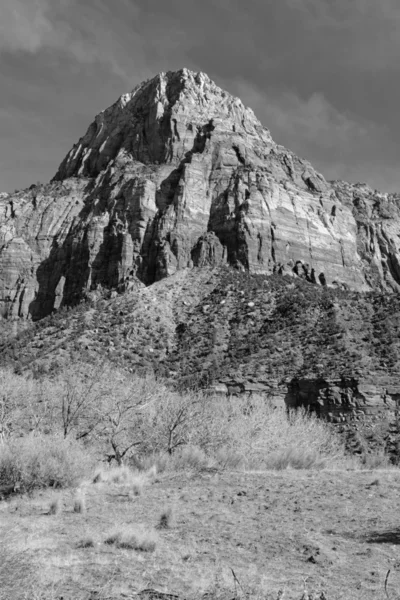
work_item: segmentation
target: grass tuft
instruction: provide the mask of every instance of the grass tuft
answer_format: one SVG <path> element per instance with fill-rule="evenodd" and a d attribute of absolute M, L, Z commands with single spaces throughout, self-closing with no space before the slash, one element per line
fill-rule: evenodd
<path fill-rule="evenodd" d="M 137 482 L 132 484 L 131 485 L 129 493 L 129 498 L 132 499 L 141 495 L 143 490 L 143 485 L 141 482 Z"/>
<path fill-rule="evenodd" d="M 132 472 L 127 466 L 120 466 L 109 470 L 109 471 L 106 475 L 106 480 L 117 484 L 123 484 L 127 483 L 131 476 Z"/>
<path fill-rule="evenodd" d="M 104 543 L 110 545 L 114 545 L 119 548 L 124 549 L 129 549 L 144 552 L 152 552 L 155 550 L 157 543 L 157 538 L 154 532 L 146 530 L 142 530 L 135 528 L 125 528 L 122 530 L 119 529 L 114 531 L 105 539 Z"/>
<path fill-rule="evenodd" d="M 323 469 L 326 465 L 326 460 L 315 450 L 307 450 L 303 448 L 290 447 L 274 453 L 272 453 L 265 458 L 265 465 L 267 469 L 276 470 L 282 470 L 290 468 L 295 469 Z"/>
<path fill-rule="evenodd" d="M 154 481 L 156 479 L 157 475 L 157 467 L 154 463 L 146 472 L 146 474 L 149 479 Z"/>
<path fill-rule="evenodd" d="M 157 529 L 167 529 L 171 527 L 172 519 L 172 510 L 171 508 L 167 508 L 161 513 L 158 524 L 157 525 Z"/>
<path fill-rule="evenodd" d="M 93 548 L 95 545 L 95 541 L 93 537 L 92 536 L 88 536 L 79 541 L 77 545 L 78 548 L 83 548 L 81 549 L 89 548 Z"/>
<path fill-rule="evenodd" d="M 61 511 L 61 502 L 59 497 L 55 497 L 51 502 L 49 506 L 49 509 L 48 514 L 51 515 L 58 515 Z"/>
<path fill-rule="evenodd" d="M 171 465 L 173 470 L 181 471 L 188 470 L 199 471 L 206 470 L 210 465 L 210 459 L 207 455 L 204 450 L 199 447 L 187 445 L 176 451 L 171 460 Z"/>
<path fill-rule="evenodd" d="M 122 533 L 119 531 L 113 531 L 104 541 L 104 543 L 108 545 L 115 545 L 119 543 Z"/>
<path fill-rule="evenodd" d="M 73 511 L 76 513 L 82 514 L 86 513 L 86 499 L 84 493 L 80 490 L 78 490 L 74 498 L 73 505 Z"/>
<path fill-rule="evenodd" d="M 117 467 L 103 470 L 98 472 L 93 480 L 93 483 L 101 482 L 119 485 L 129 488 L 128 493 L 130 500 L 142 494 L 144 486 L 149 480 L 148 474 L 146 473 L 135 471 L 124 465 Z"/>
<path fill-rule="evenodd" d="M 97 472 L 92 481 L 93 485 L 94 484 L 100 483 L 104 481 L 102 472 L 100 471 L 98 472 Z"/>

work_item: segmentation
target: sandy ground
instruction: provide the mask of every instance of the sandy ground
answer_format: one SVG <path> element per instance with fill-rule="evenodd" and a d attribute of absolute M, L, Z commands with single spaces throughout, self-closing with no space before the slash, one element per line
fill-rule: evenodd
<path fill-rule="evenodd" d="M 323 591 L 327 600 L 352 599 L 375 600 L 400 598 L 400 470 L 366 472 L 338 471 L 311 472 L 301 471 L 210 474 L 162 474 L 152 483 L 148 483 L 139 497 L 129 497 L 127 486 L 107 483 L 87 484 L 85 489 L 87 511 L 83 514 L 73 512 L 74 490 L 58 492 L 63 510 L 58 515 L 48 515 L 48 508 L 54 493 L 45 491 L 30 498 L 15 498 L 0 502 L 0 600 L 28 599 L 89 600 L 134 598 L 143 589 L 150 588 L 187 598 L 200 598 L 206 594 L 219 598 L 250 597 L 276 600 L 281 589 L 284 599 L 300 600 L 305 589 L 319 598 Z M 157 533 L 157 544 L 154 553 L 122 549 L 103 543 L 108 534 L 116 528 L 123 531 L 132 526 Z M 156 530 L 161 513 L 167 508 L 172 508 L 172 519 L 169 529 Z M 80 548 L 80 543 L 89 537 L 94 541 L 94 547 Z M 383 585 L 390 569 L 386 590 Z"/>

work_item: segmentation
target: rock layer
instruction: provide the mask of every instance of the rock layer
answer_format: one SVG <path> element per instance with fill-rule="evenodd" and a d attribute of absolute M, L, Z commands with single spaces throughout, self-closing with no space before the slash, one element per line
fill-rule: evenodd
<path fill-rule="evenodd" d="M 86 133 L 66 156 L 51 184 L 0 197 L 0 315 L 40 318 L 63 304 L 73 304 L 93 290 L 106 288 L 124 291 L 139 279 L 148 285 L 185 267 L 227 264 L 255 273 L 290 273 L 321 285 L 336 285 L 362 291 L 374 287 L 399 289 L 400 267 L 396 229 L 399 219 L 396 196 L 388 197 L 343 183 L 329 183 L 306 162 L 273 141 L 269 132 L 242 102 L 219 88 L 205 75 L 184 70 L 162 74 L 140 85 L 97 116 Z"/>

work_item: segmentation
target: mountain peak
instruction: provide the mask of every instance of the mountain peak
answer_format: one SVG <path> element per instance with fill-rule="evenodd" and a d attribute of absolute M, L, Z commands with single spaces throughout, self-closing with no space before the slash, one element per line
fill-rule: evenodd
<path fill-rule="evenodd" d="M 225 132 L 226 136 L 232 133 L 259 137 L 262 145 L 273 145 L 269 131 L 257 120 L 252 109 L 245 107 L 240 99 L 233 96 L 219 87 L 203 72 L 196 73 L 185 68 L 180 70 L 161 73 L 135 87 L 131 92 L 123 94 L 114 104 L 97 115 L 84 136 L 73 147 L 60 166 L 55 179 L 62 180 L 72 176 L 95 177 L 120 155 L 129 156 L 133 160 L 147 164 L 174 163 L 179 164 L 186 152 L 191 152 L 199 143 L 199 137 L 203 136 L 206 128 Z"/>
<path fill-rule="evenodd" d="M 97 115 L 85 134 L 74 146 L 63 161 L 53 183 L 0 199 L 0 315 L 41 317 L 64 304 L 69 305 L 98 290 L 126 291 L 139 284 L 150 284 L 185 268 L 228 265 L 257 274 L 285 273 L 317 285 L 329 285 L 360 290 L 383 287 L 400 291 L 400 244 L 397 234 L 400 212 L 398 203 L 363 186 L 327 181 L 307 162 L 273 141 L 269 132 L 241 101 L 219 87 L 205 74 L 183 69 L 159 74 L 118 99 L 114 104 Z"/>

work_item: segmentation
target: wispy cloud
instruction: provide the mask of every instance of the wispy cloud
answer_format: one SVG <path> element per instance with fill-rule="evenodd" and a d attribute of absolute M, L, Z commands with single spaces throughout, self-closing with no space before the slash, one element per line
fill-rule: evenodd
<path fill-rule="evenodd" d="M 353 0 L 349 1 L 315 0 L 282 0 L 289 9 L 296 11 L 302 25 L 313 40 L 318 39 L 322 47 L 326 34 L 337 41 L 336 58 L 342 65 L 353 66 L 366 70 L 387 69 L 397 69 L 400 46 L 399 28 L 400 24 L 400 3 L 396 0 Z M 329 36 L 326 42 L 330 43 Z"/>
<path fill-rule="evenodd" d="M 0 50 L 5 50 L 12 51 L 21 50 L 29 52 L 35 52 L 44 45 L 55 40 L 54 31 L 53 27 L 47 16 L 49 8 L 48 0 L 6 0 L 2 0 L 0 27 Z"/>
<path fill-rule="evenodd" d="M 70 56 L 79 63 L 89 63 L 102 62 L 108 64 L 111 70 L 122 78 L 128 80 L 129 76 L 121 65 L 119 60 L 124 54 L 121 47 L 121 39 L 116 30 L 111 27 L 115 12 L 111 11 L 104 0 L 94 3 L 88 1 L 83 11 L 77 0 L 2 0 L 0 27 L 0 51 L 38 53 L 43 50 L 51 49 Z M 134 19 L 138 12 L 135 4 L 125 0 L 120 0 L 120 10 L 125 10 L 125 18 Z M 139 44 L 136 32 L 132 30 L 130 39 L 133 49 Z"/>
<path fill-rule="evenodd" d="M 276 90 L 266 93 L 256 87 L 242 81 L 236 81 L 231 84 L 232 91 L 241 96 L 245 103 L 251 106 L 264 125 L 269 128 L 275 141 L 283 145 L 312 162 L 328 179 L 347 178 L 352 181 L 365 181 L 374 187 L 389 191 L 400 189 L 400 176 L 397 165 L 393 163 L 393 157 L 397 151 L 397 144 L 392 140 L 388 127 L 347 112 L 340 111 L 327 100 L 322 93 L 315 93 L 305 99 L 292 92 Z M 379 156 L 376 149 L 380 149 Z"/>

